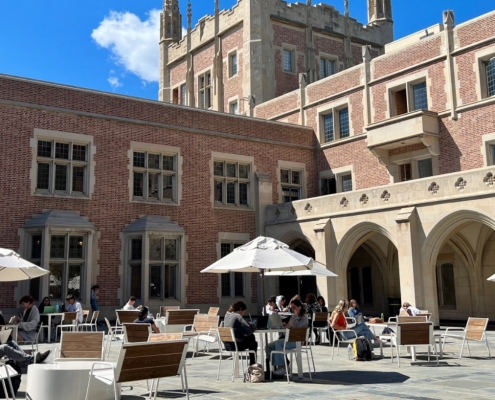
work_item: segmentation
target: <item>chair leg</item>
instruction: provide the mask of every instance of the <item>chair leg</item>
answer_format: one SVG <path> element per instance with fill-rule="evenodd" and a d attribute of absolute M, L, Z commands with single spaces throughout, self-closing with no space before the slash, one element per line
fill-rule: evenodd
<path fill-rule="evenodd" d="M 437 366 L 439 366 L 439 360 L 436 344 L 436 340 L 434 343 L 434 350 L 437 362 Z"/>
<path fill-rule="evenodd" d="M 154 400 L 156 400 L 157 396 L 158 389 L 159 385 L 159 380 L 161 379 L 157 379 L 155 391 Z"/>
<path fill-rule="evenodd" d="M 284 354 L 284 359 L 285 367 L 287 378 L 288 384 L 290 384 L 290 376 L 287 363 L 287 358 L 285 352 Z M 293 365 L 292 363 L 291 361 L 291 365 Z"/>
<path fill-rule="evenodd" d="M 184 379 L 184 374 L 182 371 L 181 376 L 181 380 L 182 390 L 183 394 L 185 392 Z"/>
<path fill-rule="evenodd" d="M 222 358 L 222 354 L 221 345 L 219 348 L 219 363 L 218 367 L 217 380 L 219 380 L 220 370 Z"/>
<path fill-rule="evenodd" d="M 334 358 L 334 354 L 335 340 L 335 335 L 333 336 L 332 345 L 332 358 L 331 356 L 332 360 Z"/>
<path fill-rule="evenodd" d="M 471 356 L 470 350 L 469 343 L 467 340 L 466 342 L 468 350 L 468 353 L 471 358 Z"/>
<path fill-rule="evenodd" d="M 189 395 L 187 379 L 186 366 L 184 365 L 183 371 L 185 387 L 186 387 L 186 399 L 189 400 Z"/>
<path fill-rule="evenodd" d="M 491 357 L 489 345 L 488 339 L 486 333 L 485 334 L 485 339 L 488 352 L 488 358 L 491 359 Z"/>
<path fill-rule="evenodd" d="M 309 356 L 308 352 L 306 352 L 308 365 L 309 375 L 310 377 L 310 381 L 312 381 L 311 367 L 310 368 Z"/>
<path fill-rule="evenodd" d="M 464 349 L 464 345 L 466 341 L 464 337 L 463 342 L 461 348 L 461 350 L 459 358 L 460 359 L 462 358 L 462 354 Z"/>
<path fill-rule="evenodd" d="M 270 362 L 271 366 L 273 366 L 273 352 L 270 356 Z M 272 381 L 272 376 L 273 368 L 271 367 L 269 368 L 270 370 L 270 381 Z"/>
<path fill-rule="evenodd" d="M 86 396 L 85 395 L 85 400 L 88 400 L 89 399 L 88 395 L 89 397 L 89 391 L 92 377 L 92 373 L 90 371 L 89 377 L 87 389 Z"/>
<path fill-rule="evenodd" d="M 5 384 L 5 380 L 3 378 L 2 380 L 2 385 L 4 392 L 6 396 L 5 398 L 7 399 L 11 398 L 8 396 L 8 392 Z M 13 392 L 12 393 L 13 395 Z"/>

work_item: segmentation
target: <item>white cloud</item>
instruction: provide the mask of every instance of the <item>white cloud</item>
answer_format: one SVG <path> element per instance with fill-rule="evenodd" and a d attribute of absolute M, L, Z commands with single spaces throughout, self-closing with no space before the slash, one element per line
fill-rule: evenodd
<path fill-rule="evenodd" d="M 91 35 L 98 45 L 109 50 L 112 54 L 117 64 L 136 75 L 144 81 L 149 82 L 157 82 L 159 78 L 159 43 L 160 10 L 154 9 L 147 13 L 148 18 L 143 21 L 135 14 L 128 12 L 119 12 L 111 11 L 109 15 L 100 23 L 99 27 L 94 30 Z M 111 76 L 108 80 L 110 84 L 114 89 L 122 85 L 118 78 Z"/>
<path fill-rule="evenodd" d="M 112 77 L 112 76 L 108 78 L 108 81 L 111 86 L 114 90 L 119 87 L 123 86 L 123 85 L 117 77 Z"/>
<path fill-rule="evenodd" d="M 182 28 L 182 38 L 186 38 L 185 37 L 187 34 L 187 28 L 183 27 Z"/>

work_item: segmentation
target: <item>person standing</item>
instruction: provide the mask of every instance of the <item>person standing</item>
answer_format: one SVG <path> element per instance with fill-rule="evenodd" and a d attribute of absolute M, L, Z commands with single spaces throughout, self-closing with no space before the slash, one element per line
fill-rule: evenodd
<path fill-rule="evenodd" d="M 99 293 L 99 285 L 93 285 L 91 288 L 91 298 L 90 303 L 92 311 L 94 312 L 99 310 L 97 302 L 98 297 Z M 101 320 L 97 319 L 97 324 L 100 325 L 101 325 L 100 321 Z"/>

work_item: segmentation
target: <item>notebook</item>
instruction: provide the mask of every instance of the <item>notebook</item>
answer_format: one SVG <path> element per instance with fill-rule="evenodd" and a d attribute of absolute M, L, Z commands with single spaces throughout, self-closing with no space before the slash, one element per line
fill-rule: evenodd
<path fill-rule="evenodd" d="M 44 308 L 44 312 L 45 314 L 54 313 L 55 311 L 56 306 L 45 306 Z"/>
<path fill-rule="evenodd" d="M 283 325 L 281 317 L 277 314 L 273 314 L 269 316 L 269 329 L 278 329 L 283 328 Z"/>

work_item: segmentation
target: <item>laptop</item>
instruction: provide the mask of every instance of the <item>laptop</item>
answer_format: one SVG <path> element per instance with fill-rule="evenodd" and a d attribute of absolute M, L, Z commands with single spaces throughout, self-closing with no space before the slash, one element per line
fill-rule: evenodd
<path fill-rule="evenodd" d="M 44 308 L 44 312 L 45 314 L 54 313 L 55 311 L 56 306 L 45 306 Z"/>
<path fill-rule="evenodd" d="M 255 319 L 252 320 L 252 322 L 257 330 L 262 330 L 267 329 L 268 321 L 268 316 L 260 316 Z"/>
<path fill-rule="evenodd" d="M 269 329 L 280 329 L 284 328 L 283 325 L 283 323 L 281 317 L 277 314 L 273 314 L 269 316 Z"/>

